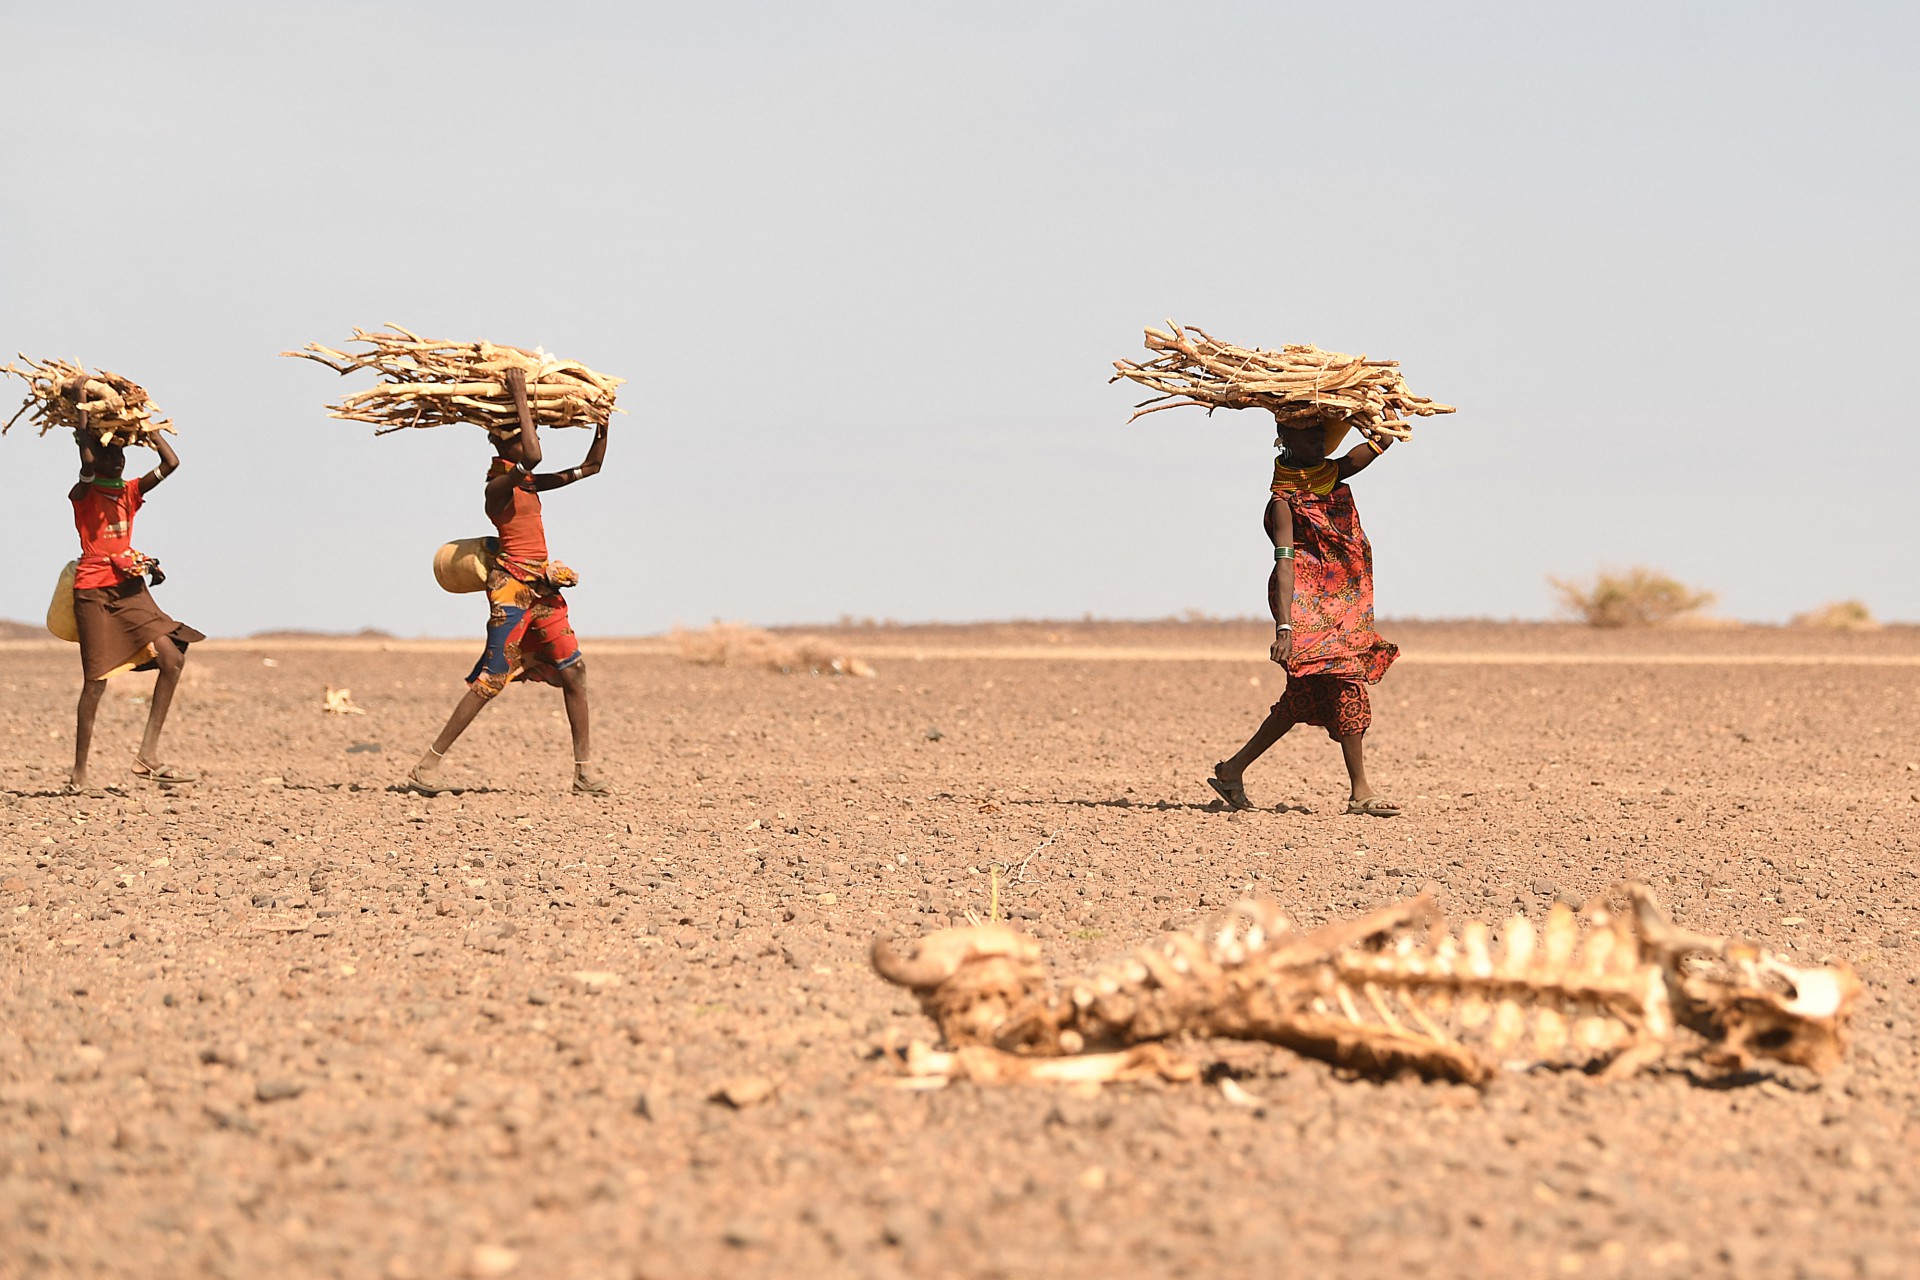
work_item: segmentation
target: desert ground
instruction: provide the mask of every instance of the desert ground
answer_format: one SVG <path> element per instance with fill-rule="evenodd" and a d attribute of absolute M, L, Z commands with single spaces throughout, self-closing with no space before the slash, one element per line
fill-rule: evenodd
<path fill-rule="evenodd" d="M 527 1277 L 1208 1275 L 1898 1277 L 1920 1270 L 1920 629 L 1834 634 L 1751 628 L 1610 632 L 1528 625 L 1385 625 L 1406 652 L 1375 693 L 1374 781 L 1408 808 L 1392 821 L 1346 816 L 1337 747 L 1300 729 L 1247 775 L 1259 812 L 1220 812 L 1202 778 L 1249 732 L 1281 685 L 1257 626 L 1199 623 L 850 628 L 827 635 L 878 670 L 867 680 L 688 665 L 663 641 L 588 641 L 598 757 L 619 795 L 575 799 L 557 690 L 510 688 L 448 761 L 464 792 L 426 800 L 392 788 L 459 695 L 472 644 L 282 639 L 207 643 L 191 655 L 165 754 L 203 774 L 190 789 L 138 788 L 126 773 L 150 677 L 116 680 L 100 715 L 93 799 L 61 797 L 78 675 L 73 649 L 42 640 L 0 646 L 0 1276 L 522 1276 Z M 1195 1044 L 1216 1083 L 899 1090 L 878 1046 L 934 1032 L 909 995 L 872 975 L 865 954 L 876 932 L 909 937 L 989 910 L 989 880 L 1064 976 L 1249 893 L 1316 924 L 1437 886 L 1451 915 L 1488 918 L 1586 898 L 1625 877 L 1649 882 L 1683 925 L 1743 935 L 1799 958 L 1846 957 L 1865 982 L 1848 1064 L 1824 1079 L 1786 1067 L 1723 1080 L 1680 1062 L 1616 1083 L 1573 1071 L 1503 1076 L 1490 1087 L 1360 1080 L 1274 1048 Z M 360 716 L 323 713 L 326 686 L 348 687 Z"/>

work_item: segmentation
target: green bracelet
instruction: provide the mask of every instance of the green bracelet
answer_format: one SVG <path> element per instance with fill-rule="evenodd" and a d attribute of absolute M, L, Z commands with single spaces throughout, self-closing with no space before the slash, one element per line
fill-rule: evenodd
<path fill-rule="evenodd" d="M 1274 549 L 1274 557 L 1276 561 L 1295 559 L 1293 546 L 1276 546 Z"/>

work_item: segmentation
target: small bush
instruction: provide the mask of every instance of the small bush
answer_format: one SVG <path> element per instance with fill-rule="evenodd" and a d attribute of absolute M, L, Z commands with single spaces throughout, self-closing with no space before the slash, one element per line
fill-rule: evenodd
<path fill-rule="evenodd" d="M 1836 630 L 1876 630 L 1880 625 L 1863 602 L 1856 600 L 1847 600 L 1828 604 L 1816 610 L 1796 615 L 1791 620 L 1792 626 Z"/>
<path fill-rule="evenodd" d="M 868 663 L 851 655 L 839 653 L 828 642 L 813 636 L 782 637 L 759 628 L 733 623 L 717 622 L 703 631 L 692 632 L 676 628 L 670 634 L 683 659 L 697 665 L 726 666 L 749 666 L 789 674 L 799 672 L 821 675 L 873 676 L 876 672 Z"/>
<path fill-rule="evenodd" d="M 1695 590 L 1658 571 L 1637 566 L 1623 573 L 1599 573 L 1590 585 L 1553 578 L 1548 579 L 1560 596 L 1562 608 L 1591 625 L 1599 627 L 1651 626 L 1667 623 L 1707 606 L 1715 599 L 1713 593 Z"/>

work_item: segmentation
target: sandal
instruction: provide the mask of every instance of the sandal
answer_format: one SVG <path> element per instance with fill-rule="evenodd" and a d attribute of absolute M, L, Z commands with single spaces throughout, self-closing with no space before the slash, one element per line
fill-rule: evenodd
<path fill-rule="evenodd" d="M 1231 810 L 1249 810 L 1255 807 L 1248 797 L 1244 788 L 1243 780 L 1237 779 L 1230 782 L 1217 775 L 1218 764 L 1215 773 L 1207 779 L 1208 784 Z"/>
<path fill-rule="evenodd" d="M 183 771 L 172 765 L 149 765 L 136 758 L 131 771 L 136 778 L 165 787 L 188 784 L 197 781 L 197 776 Z"/>
<path fill-rule="evenodd" d="M 594 797 L 605 797 L 613 794 L 613 788 L 603 781 L 596 781 L 592 783 L 584 783 L 576 779 L 572 785 L 572 794 Z"/>
<path fill-rule="evenodd" d="M 1388 818 L 1400 816 L 1402 812 L 1401 806 L 1381 796 L 1375 795 L 1364 801 L 1349 800 L 1346 807 L 1346 814 Z"/>
<path fill-rule="evenodd" d="M 417 774 L 417 767 L 411 770 L 400 785 L 400 790 L 426 796 L 436 796 L 457 790 L 455 786 L 442 782 L 423 779 Z"/>
<path fill-rule="evenodd" d="M 65 797 L 97 799 L 105 799 L 109 795 L 104 787 L 90 785 L 80 786 L 67 782 L 58 793 Z"/>

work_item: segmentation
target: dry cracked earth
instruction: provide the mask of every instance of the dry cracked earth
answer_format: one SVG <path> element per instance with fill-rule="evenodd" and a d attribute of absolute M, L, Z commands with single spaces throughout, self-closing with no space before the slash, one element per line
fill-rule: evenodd
<path fill-rule="evenodd" d="M 1389 629 L 1407 654 L 1377 691 L 1372 767 L 1408 813 L 1392 821 L 1344 816 L 1337 748 L 1310 730 L 1288 737 L 1247 778 L 1260 812 L 1219 813 L 1202 781 L 1278 692 L 1258 627 L 1075 624 L 837 632 L 879 675 L 846 680 L 688 666 L 658 642 L 590 645 L 598 752 L 620 793 L 609 801 L 572 798 L 557 691 L 515 688 L 480 720 L 448 766 L 465 793 L 424 800 L 391 787 L 458 696 L 465 646 L 229 641 L 193 653 L 167 750 L 203 779 L 172 793 L 136 787 L 123 771 L 142 718 L 146 676 L 116 680 L 100 719 L 94 799 L 60 796 L 78 668 L 71 648 L 7 645 L 0 707 L 0 1276 L 694 1277 L 708 1275 L 1005 1276 L 1110 1274 L 1893 1277 L 1920 1273 L 1920 631 L 1838 636 L 1740 629 L 1607 635 L 1557 627 L 1408 625 Z M 1271 895 L 1308 923 L 1351 914 L 1436 883 L 1452 915 L 1494 918 L 1642 878 L 1689 927 L 1741 933 L 1798 957 L 1846 956 L 1866 983 L 1849 1064 L 1823 1081 L 1788 1069 L 1725 1081 L 1678 1064 L 1620 1084 L 1568 1072 L 1500 1078 L 1490 1089 L 1361 1080 L 1262 1046 L 1192 1045 L 1239 1085 L 894 1089 L 876 1045 L 932 1031 L 907 996 L 872 977 L 864 953 L 877 931 L 910 936 L 987 910 L 995 866 L 1013 919 L 1041 938 L 1063 976 L 1247 892 Z M 322 713 L 325 686 L 348 686 L 363 716 Z"/>

